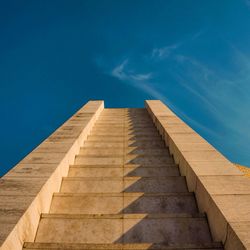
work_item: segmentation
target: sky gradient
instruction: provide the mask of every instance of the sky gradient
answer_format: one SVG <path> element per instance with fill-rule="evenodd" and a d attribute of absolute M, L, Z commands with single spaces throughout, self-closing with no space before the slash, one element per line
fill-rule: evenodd
<path fill-rule="evenodd" d="M 153 1 L 146 0 L 64 1 L 60 0 L 13 1 L 0 1 L 0 139 L 0 175 L 5 173 L 90 99 L 104 99 L 107 107 L 142 107 L 144 99 L 161 99 L 178 115 L 232 161 L 250 166 L 250 8 L 250 0 L 211 0 L 207 1 L 195 0 L 161 0 Z"/>

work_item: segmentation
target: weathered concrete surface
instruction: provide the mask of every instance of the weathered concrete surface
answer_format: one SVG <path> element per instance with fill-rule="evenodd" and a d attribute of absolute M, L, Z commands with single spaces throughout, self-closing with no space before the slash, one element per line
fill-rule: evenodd
<path fill-rule="evenodd" d="M 204 249 L 209 250 L 217 250 L 222 249 L 221 244 L 215 243 L 211 242 L 213 243 L 206 243 L 200 244 L 198 248 L 197 247 L 197 243 L 195 244 L 186 244 L 186 243 L 178 245 L 178 248 L 169 247 L 168 244 L 162 243 L 121 243 L 95 244 L 97 243 L 91 244 L 81 243 L 25 243 L 24 248 L 24 250 L 26 249 L 33 250 L 37 249 L 42 250 L 54 249 L 55 250 L 61 249 L 66 250 L 90 250 L 88 249 L 97 250 L 105 250 L 103 249 L 110 250 L 149 250 L 147 249 L 156 250 L 178 250 L 182 249 L 189 250 L 200 250 Z"/>
<path fill-rule="evenodd" d="M 87 249 L 104 249 L 108 250 L 113 249 L 183 249 L 223 249 L 222 245 L 212 241 L 207 221 L 203 213 L 199 213 L 198 208 L 194 194 L 188 191 L 185 177 L 181 176 L 179 170 L 163 140 L 159 135 L 146 109 L 104 109 L 79 153 L 75 158 L 74 164 L 70 165 L 68 176 L 63 178 L 59 192 L 54 193 L 49 212 L 42 215 L 34 243 L 26 243 L 23 249 Z"/>
<path fill-rule="evenodd" d="M 168 242 L 168 246 L 175 245 L 177 241 L 179 244 L 210 243 L 212 242 L 207 224 L 205 218 L 193 217 L 189 215 L 181 214 L 180 216 L 160 215 L 133 214 L 121 215 L 102 215 L 98 216 L 88 215 L 53 215 L 48 214 L 43 216 L 41 220 L 36 238 L 36 242 L 72 243 L 76 242 L 81 243 L 109 243 L 113 242 L 120 243 L 126 242 L 127 243 L 159 243 Z M 173 232 L 173 227 L 174 225 L 175 231 Z M 78 228 L 77 232 L 74 228 Z"/>
<path fill-rule="evenodd" d="M 145 109 L 103 109 L 103 103 L 95 103 L 83 112 L 79 112 L 68 121 L 13 169 L 2 179 L 1 199 L 0 206 L 5 208 L 0 217 L 0 222 L 5 225 L 2 235 L 10 233 L 11 237 L 2 240 L 9 243 L 1 249 L 19 249 L 24 241 L 35 241 L 35 243 L 25 243 L 24 249 L 153 249 L 167 249 L 171 247 L 181 249 L 222 249 L 221 245 L 213 242 L 211 237 L 206 219 L 203 214 L 199 214 L 194 194 L 189 193 L 185 178 L 180 173 L 170 153 L 181 148 L 185 153 L 185 157 L 175 158 L 176 162 L 191 162 L 195 164 L 213 162 L 221 166 L 225 165 L 226 159 L 217 153 L 213 147 L 208 147 L 205 141 L 198 136 L 191 140 L 191 146 L 185 144 L 195 132 L 181 123 L 180 119 L 162 119 L 163 123 L 170 122 L 170 133 L 175 137 L 176 133 L 183 133 L 188 135 L 184 138 L 176 136 L 176 140 L 180 142 L 181 147 L 168 148 L 157 132 L 153 123 Z M 202 186 L 210 186 L 210 180 L 205 179 L 200 184 L 195 176 L 196 172 L 192 173 L 189 178 L 192 182 L 194 187 L 199 186 L 201 197 L 204 192 Z M 190 149 L 198 148 L 203 155 L 190 153 Z M 169 114 L 174 118 L 172 113 L 160 110 L 159 115 Z M 180 171 L 188 173 L 189 166 L 185 165 Z M 233 225 L 230 234 L 234 235 L 234 231 L 239 225 Z M 166 142 L 170 144 L 170 137 L 163 136 Z M 248 215 L 247 209 L 242 214 L 245 219 Z M 224 202 L 219 195 L 216 203 Z M 219 216 L 222 228 L 224 217 Z M 240 187 L 237 192 L 244 192 L 244 187 Z M 199 209 L 203 211 L 202 202 Z M 41 219 L 38 227 L 38 221 L 42 213 Z M 194 143 L 199 143 L 199 148 Z M 228 216 L 232 216 L 229 211 Z M 218 160 L 214 161 L 217 156 Z"/>
<path fill-rule="evenodd" d="M 193 214 L 198 213 L 194 197 L 192 193 L 172 193 L 168 194 L 164 193 L 153 194 L 137 193 L 91 193 L 70 194 L 62 193 L 54 194 L 50 210 L 50 213 L 63 214 L 110 214 L 129 213 L 127 214 L 136 213 L 188 213 Z"/>
<path fill-rule="evenodd" d="M 169 147 L 170 151 L 179 167 L 181 174 L 186 176 L 188 187 L 190 191 L 194 191 L 196 196 L 200 211 L 207 214 L 210 227 L 214 240 L 223 242 L 226 249 L 234 250 L 250 249 L 250 198 L 250 179 L 243 176 L 243 174 L 230 162 L 203 138 L 194 131 L 179 118 L 166 106 L 161 101 L 146 101 L 145 105 L 155 124 L 166 143 Z"/>
<path fill-rule="evenodd" d="M 79 151 L 98 117 L 104 107 L 103 101 L 90 101 L 84 106 L 32 152 L 28 155 L 4 176 L 0 180 L 0 250 L 7 250 L 22 249 L 24 241 L 33 241 L 35 236 L 41 213 L 47 213 L 49 210 L 53 192 L 58 192 L 61 184 L 62 177 L 67 176 L 69 165 L 73 164 L 75 156 Z"/>

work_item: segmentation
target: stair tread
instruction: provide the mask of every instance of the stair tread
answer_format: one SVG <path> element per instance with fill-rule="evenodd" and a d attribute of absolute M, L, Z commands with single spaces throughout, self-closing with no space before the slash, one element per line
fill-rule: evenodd
<path fill-rule="evenodd" d="M 152 176 L 150 177 L 163 176 L 180 176 L 179 170 L 177 166 L 151 167 L 150 165 L 146 167 L 144 166 L 129 167 L 117 166 L 107 166 L 103 167 L 102 164 L 100 167 L 96 166 L 95 167 L 77 166 L 70 166 L 68 174 L 69 177 L 121 177 L 130 176 L 143 177 L 147 177 Z"/>
<path fill-rule="evenodd" d="M 185 177 L 181 176 L 155 177 L 138 177 L 132 176 L 134 177 L 64 177 L 62 183 L 60 191 L 63 192 L 74 192 L 78 193 L 87 192 L 108 192 L 106 193 L 115 192 L 119 193 L 124 192 L 143 192 L 148 193 L 157 192 L 186 192 L 187 190 L 186 182 Z"/>
<path fill-rule="evenodd" d="M 122 244 L 122 243 L 101 244 L 97 244 L 75 243 L 38 243 L 28 242 L 24 244 L 24 249 L 63 249 L 67 250 L 70 249 L 93 250 L 104 249 L 108 249 L 139 250 L 153 249 L 158 250 L 170 250 L 187 249 L 191 250 L 196 249 L 210 249 L 208 250 L 217 249 L 222 249 L 222 244 L 217 242 L 206 243 L 200 244 L 181 244 L 178 246 L 173 247 L 166 244 L 161 244 L 147 243 L 149 244 L 141 243 L 126 243 Z"/>
<path fill-rule="evenodd" d="M 205 214 L 199 213 L 193 213 L 195 214 L 187 213 L 178 213 L 180 214 L 172 213 L 160 213 L 152 214 L 144 213 L 146 214 L 141 213 L 135 214 L 64 214 L 46 213 L 48 214 L 43 214 L 42 213 L 41 218 L 48 218 L 56 219 L 54 218 L 67 219 L 161 219 L 165 218 L 166 219 L 170 218 L 177 219 L 189 219 L 202 220 L 206 219 L 206 218 Z"/>
<path fill-rule="evenodd" d="M 178 167 L 178 165 L 174 163 L 169 163 L 167 164 L 154 164 L 153 166 L 151 165 L 146 165 L 144 166 L 140 164 L 122 164 L 112 165 L 112 168 L 117 167 L 123 168 L 124 165 L 124 168 L 129 168 L 144 167 L 153 168 L 162 167 L 160 168 L 176 167 L 174 168 Z M 111 167 L 111 165 L 107 164 L 90 165 L 88 164 L 72 164 L 74 165 L 70 165 L 70 167 L 80 167 L 84 168 L 85 167 L 89 167 L 93 168 L 95 167 L 99 168 L 103 167 L 104 168 Z"/>
<path fill-rule="evenodd" d="M 148 197 L 152 197 L 165 196 L 169 197 L 170 196 L 194 196 L 194 193 L 190 192 L 176 193 L 145 193 L 141 192 L 127 193 L 123 192 L 125 193 L 69 193 L 57 192 L 59 193 L 54 193 L 54 196 L 92 196 L 112 196 L 116 197 L 131 196 L 135 196 L 142 195 Z"/>
<path fill-rule="evenodd" d="M 169 245 L 173 245 L 177 243 L 210 243 L 212 242 L 206 218 L 203 214 L 117 214 L 99 214 L 81 215 L 77 214 L 73 215 L 65 214 L 43 214 L 41 218 L 35 241 L 42 242 L 88 243 L 148 243 L 152 242 L 157 243 L 168 243 Z"/>
<path fill-rule="evenodd" d="M 155 180 L 156 179 L 181 179 L 185 180 L 185 177 L 183 176 L 163 176 L 149 177 L 131 176 L 126 176 L 124 177 L 63 177 L 63 180 L 111 180 L 109 181 L 116 180 L 130 180 L 151 179 Z"/>
<path fill-rule="evenodd" d="M 155 213 L 164 214 L 168 213 L 181 214 L 196 214 L 198 211 L 194 195 L 191 193 L 186 193 L 179 195 L 177 193 L 173 194 L 155 193 L 150 194 L 138 193 L 110 193 L 106 194 L 102 193 L 79 193 L 78 195 L 74 193 L 56 193 L 53 197 L 50 209 L 50 213 L 63 214 L 67 213 L 70 214 L 132 214 L 149 213 L 147 214 Z"/>

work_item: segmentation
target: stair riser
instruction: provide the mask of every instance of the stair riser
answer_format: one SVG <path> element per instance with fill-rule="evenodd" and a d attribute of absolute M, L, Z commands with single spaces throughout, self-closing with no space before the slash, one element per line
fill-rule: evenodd
<path fill-rule="evenodd" d="M 135 147 L 129 147 L 125 149 L 123 148 L 100 148 L 88 147 L 84 147 L 80 149 L 79 156 L 97 156 L 95 157 L 102 156 L 122 156 L 125 154 L 137 154 L 147 156 L 156 156 L 154 155 L 161 156 L 170 156 L 169 152 L 165 148 L 153 149 L 138 149 Z"/>
<path fill-rule="evenodd" d="M 124 137 L 126 136 L 92 136 L 92 135 L 88 137 L 88 142 L 96 142 L 94 141 L 101 142 L 122 142 L 132 140 L 140 142 L 143 141 L 160 141 L 162 140 L 160 136 L 159 135 L 153 136 L 134 136 L 132 135 Z"/>
<path fill-rule="evenodd" d="M 165 145 L 164 142 L 159 140 L 160 141 L 144 141 L 140 142 L 136 141 L 126 141 L 125 143 L 121 142 L 94 142 L 86 141 L 84 145 L 84 147 L 90 147 L 107 148 L 115 148 L 113 147 L 120 148 L 135 147 L 139 149 L 145 149 L 158 148 L 165 149 Z"/>
<path fill-rule="evenodd" d="M 143 128 L 143 129 L 139 127 L 139 128 L 130 127 L 130 128 L 122 126 L 121 127 L 103 126 L 99 126 L 98 124 L 94 126 L 93 130 L 91 130 L 91 134 L 96 135 L 98 135 L 95 133 L 109 133 L 113 132 L 116 134 L 124 135 L 133 133 L 138 135 L 143 134 L 147 135 L 151 133 L 157 133 L 158 135 L 158 131 L 157 131 L 155 126 L 153 125 L 147 128 Z"/>
<path fill-rule="evenodd" d="M 95 128 L 99 127 L 97 126 L 106 127 L 115 127 L 132 128 L 149 128 L 149 127 L 153 128 L 155 127 L 153 123 L 151 122 L 120 122 L 116 122 L 108 121 L 106 122 L 98 122 L 95 124 Z"/>
<path fill-rule="evenodd" d="M 154 136 L 159 136 L 158 132 L 154 129 L 145 131 L 137 130 L 125 130 L 123 129 L 111 131 L 103 129 L 104 130 L 99 129 L 95 129 L 91 131 L 91 135 L 100 136 L 122 136 L 120 135 L 129 136 L 133 135 L 136 136 L 149 136 L 147 137 Z"/>
<path fill-rule="evenodd" d="M 36 242 L 49 242 L 86 243 L 163 243 L 174 246 L 175 244 L 188 243 L 200 243 L 211 242 L 211 240 L 206 220 L 201 218 L 178 218 L 140 219 L 73 219 L 49 218 L 42 218 L 38 230 L 36 238 Z"/>
<path fill-rule="evenodd" d="M 71 167 L 69 170 L 68 176 L 71 177 L 119 177 L 128 176 L 133 177 L 131 176 L 146 177 L 155 177 L 180 176 L 179 172 L 178 167 L 172 167 L 168 166 L 170 167 L 144 167 L 132 168 L 112 167 L 114 168 L 108 167 L 75 167 Z"/>
<path fill-rule="evenodd" d="M 132 164 L 151 165 L 155 165 L 174 164 L 173 158 L 169 157 L 146 157 L 127 156 L 124 160 L 122 156 L 114 158 L 115 157 L 91 157 L 77 156 L 75 160 L 75 164 L 96 165 L 122 165 L 123 163 L 128 164 Z"/>
<path fill-rule="evenodd" d="M 126 117 L 128 118 L 120 119 L 104 119 L 102 118 L 98 119 L 97 123 L 95 124 L 121 124 L 125 125 L 130 124 L 140 124 L 138 125 L 144 124 L 142 125 L 147 124 L 153 124 L 152 120 L 149 119 L 151 118 L 136 118 L 138 119 L 134 118 L 132 118 Z"/>
<path fill-rule="evenodd" d="M 75 164 L 95 165 L 122 165 L 123 163 L 124 162 L 122 157 L 116 157 L 118 158 L 110 157 L 105 157 L 107 158 L 99 157 L 92 157 L 86 158 L 88 157 L 83 157 L 77 156 L 75 160 Z"/>
<path fill-rule="evenodd" d="M 152 246 L 144 247 L 132 247 L 134 246 L 129 247 L 119 246 L 120 247 L 114 246 L 102 246 L 102 245 L 98 247 L 99 246 L 89 246 L 81 247 L 81 245 L 78 246 L 77 247 L 75 243 L 74 246 L 68 246 L 72 244 L 66 244 L 66 246 L 61 246 L 65 244 L 58 244 L 58 246 L 48 247 L 26 247 L 22 249 L 26 250 L 50 250 L 48 249 L 55 250 L 149 250 L 147 249 L 156 250 L 223 250 L 223 248 L 221 247 L 216 247 L 218 248 L 203 246 L 205 247 L 200 246 L 192 248 L 191 246 L 185 247 L 185 244 L 183 244 L 183 247 L 179 247 L 179 245 L 177 248 L 169 247 L 160 247 L 162 248 L 156 247 L 156 248 Z M 206 244 L 209 245 L 213 245 L 211 244 Z"/>
<path fill-rule="evenodd" d="M 50 213 L 67 214 L 111 214 L 126 213 L 130 214 L 137 213 L 191 213 L 197 213 L 197 209 L 194 197 L 190 195 L 162 196 L 145 196 L 141 195 L 133 196 L 125 196 L 123 199 L 123 196 L 73 196 L 54 196 L 52 202 L 51 206 Z"/>
<path fill-rule="evenodd" d="M 108 193 L 115 192 L 113 193 L 128 192 L 144 192 L 148 193 L 167 192 L 187 192 L 187 189 L 185 179 L 182 177 L 168 177 L 164 178 L 130 178 L 122 180 L 121 178 L 108 179 L 98 178 L 94 179 L 90 179 L 64 178 L 62 182 L 61 188 L 61 192 L 70 193 Z"/>
<path fill-rule="evenodd" d="M 137 130 L 152 129 L 156 129 L 155 125 L 153 124 L 118 124 L 112 123 L 114 124 L 102 123 L 96 123 L 94 127 L 94 129 L 98 129 L 101 128 L 106 130 L 119 129 L 124 129 L 124 131 L 129 130 Z"/>
<path fill-rule="evenodd" d="M 127 164 L 134 164 L 151 165 L 159 165 L 170 164 L 174 164 L 174 161 L 172 157 L 164 156 L 158 156 L 152 157 L 136 155 L 128 155 L 124 160 L 126 165 Z"/>

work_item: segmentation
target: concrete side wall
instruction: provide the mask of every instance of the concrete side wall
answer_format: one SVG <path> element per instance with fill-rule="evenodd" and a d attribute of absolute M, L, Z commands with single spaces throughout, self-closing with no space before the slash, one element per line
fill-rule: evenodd
<path fill-rule="evenodd" d="M 215 241 L 220 241 L 225 245 L 225 249 L 232 250 L 250 249 L 250 179 L 245 177 L 236 167 L 202 137 L 198 134 L 178 117 L 165 105 L 161 101 L 155 100 L 145 101 L 145 105 L 160 133 L 169 147 L 170 151 L 179 167 L 182 175 L 186 177 L 189 190 L 195 193 L 200 211 L 207 214 L 211 232 Z"/>
<path fill-rule="evenodd" d="M 4 176 L 0 180 L 0 250 L 7 250 L 21 249 L 24 242 L 30 242 L 34 241 L 35 236 L 41 213 L 48 213 L 53 193 L 59 191 L 62 178 L 68 174 L 69 165 L 74 163 L 75 156 L 79 151 L 98 117 L 104 107 L 104 101 L 90 101 L 59 128 L 13 168 Z"/>

